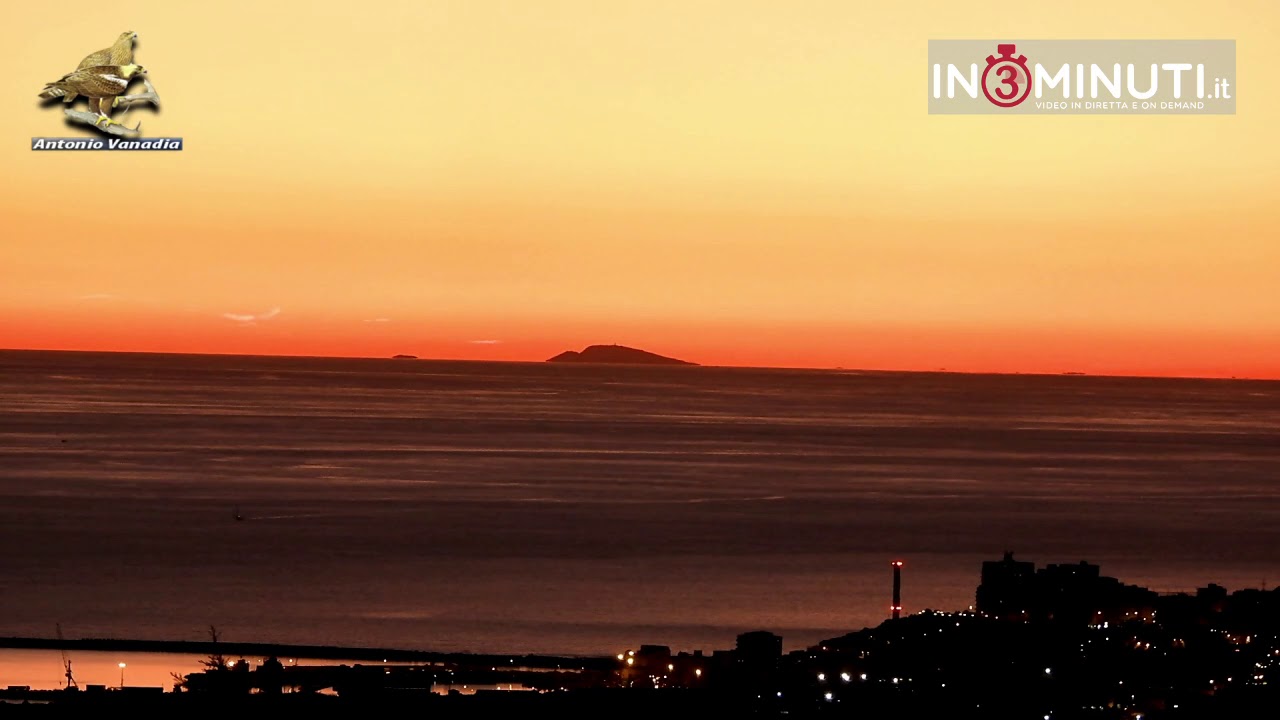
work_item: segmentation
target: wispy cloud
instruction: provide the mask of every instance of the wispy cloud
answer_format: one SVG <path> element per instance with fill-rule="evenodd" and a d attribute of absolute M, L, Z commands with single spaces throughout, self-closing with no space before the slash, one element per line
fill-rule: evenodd
<path fill-rule="evenodd" d="M 472 344 L 483 345 L 494 345 L 503 343 L 501 340 L 491 339 L 483 339 L 479 340 L 474 340 L 468 341 Z"/>
<path fill-rule="evenodd" d="M 391 318 L 380 317 L 378 318 L 366 319 L 362 321 L 365 323 L 387 323 L 391 322 Z"/>
<path fill-rule="evenodd" d="M 256 322 L 269 320 L 281 314 L 281 307 L 274 307 L 264 313 L 256 314 L 223 313 L 222 317 L 232 321 L 244 324 L 255 324 Z"/>

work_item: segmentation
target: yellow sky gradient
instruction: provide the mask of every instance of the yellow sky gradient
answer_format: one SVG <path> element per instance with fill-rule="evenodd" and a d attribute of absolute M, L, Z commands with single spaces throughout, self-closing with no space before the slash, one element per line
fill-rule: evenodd
<path fill-rule="evenodd" d="M 1280 6 L 1273 2 L 1091 2 L 1011 5 L 1007 2 L 546 1 L 189 3 L 137 0 L 121 6 L 82 2 L 5 8 L 14 64 L 0 79 L 0 347 L 432 357 L 535 360 L 592 342 L 618 342 L 709 364 L 1280 377 L 1280 80 Z M 1224 38 L 1237 40 L 1236 116 L 929 116 L 926 107 L 926 44 L 930 38 Z M 40 88 L 127 29 L 140 34 L 136 52 L 164 101 L 163 112 L 131 111 L 147 136 L 184 136 L 181 153 L 36 153 L 29 137 L 82 135 L 35 98 Z"/>

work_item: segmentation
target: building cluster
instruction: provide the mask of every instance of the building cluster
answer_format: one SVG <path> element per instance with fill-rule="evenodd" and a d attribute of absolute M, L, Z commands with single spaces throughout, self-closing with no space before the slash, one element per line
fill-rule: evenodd
<path fill-rule="evenodd" d="M 928 610 L 901 617 L 901 562 L 893 562 L 891 619 L 878 626 L 827 640 L 811 648 L 782 654 L 780 637 L 767 633 L 745 633 L 734 650 L 689 655 L 649 646 L 619 656 L 619 675 L 625 687 L 698 688 L 727 694 L 753 703 L 752 711 L 777 714 L 876 717 L 971 714 L 984 717 L 1096 717 L 1100 718 L 1231 717 L 1258 703 L 1275 707 L 1280 698 L 1280 590 L 1243 589 L 1232 593 L 1213 583 L 1190 593 L 1160 593 L 1103 575 L 1099 566 L 1085 562 L 1038 567 L 1006 553 L 1002 559 L 984 563 L 974 605 L 958 613 Z M 687 662 L 704 672 L 691 682 Z"/>
<path fill-rule="evenodd" d="M 746 686 L 761 681 L 769 681 L 777 674 L 783 654 L 782 636 L 766 631 L 754 631 L 740 634 L 733 650 L 719 650 L 706 655 L 700 650 L 673 654 L 668 646 L 656 645 L 644 645 L 617 655 L 619 664 L 615 685 L 626 688 L 655 688 L 724 689 L 730 685 Z"/>
<path fill-rule="evenodd" d="M 1117 579 L 1100 575 L 1100 566 L 1082 561 L 1076 564 L 1053 564 L 1037 569 L 1033 563 L 1015 560 L 1012 552 L 1006 552 L 1002 560 L 983 562 L 980 583 L 977 589 L 975 610 L 990 617 L 1015 620 L 1056 620 L 1071 623 L 1117 622 L 1129 618 L 1132 612 L 1149 612 L 1156 604 L 1158 594 L 1142 587 L 1124 584 Z"/>
<path fill-rule="evenodd" d="M 1280 632 L 1280 593 L 1261 589 L 1244 589 L 1229 593 L 1224 587 L 1212 583 L 1193 592 L 1161 593 L 1102 575 L 1099 566 L 1082 561 L 1076 564 L 1053 564 L 1037 569 L 1033 563 L 1015 560 L 1012 553 L 1006 552 L 1002 560 L 984 562 L 973 610 L 985 617 L 1022 622 L 1050 622 L 1106 628 L 1116 624 L 1138 621 L 1167 628 L 1188 629 L 1211 627 L 1240 636 Z"/>
<path fill-rule="evenodd" d="M 953 714 L 965 709 L 986 717 L 1064 717 L 1132 718 L 1248 716 L 1248 707 L 1275 707 L 1280 698 L 1280 590 L 1243 589 L 1231 593 L 1214 583 L 1193 592 L 1161 593 L 1102 575 L 1099 566 L 1085 562 L 1038 567 L 1006 553 L 1001 560 L 984 562 L 974 605 L 962 612 L 924 611 L 828 641 L 790 656 L 793 680 L 811 674 L 810 686 L 799 694 L 805 703 L 846 704 L 872 716 L 910 709 L 916 712 Z"/>

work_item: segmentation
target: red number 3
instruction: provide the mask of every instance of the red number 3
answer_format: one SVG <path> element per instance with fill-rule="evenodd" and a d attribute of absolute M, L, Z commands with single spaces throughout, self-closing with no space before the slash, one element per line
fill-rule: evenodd
<path fill-rule="evenodd" d="M 1017 81 L 1019 74 L 1017 69 L 1009 65 L 1005 65 L 997 69 L 997 75 L 1000 75 L 1003 84 L 1008 86 L 1012 89 L 1006 92 L 1003 88 L 996 88 L 995 92 L 997 96 L 1006 101 L 1013 99 L 1019 95 L 1020 84 Z"/>

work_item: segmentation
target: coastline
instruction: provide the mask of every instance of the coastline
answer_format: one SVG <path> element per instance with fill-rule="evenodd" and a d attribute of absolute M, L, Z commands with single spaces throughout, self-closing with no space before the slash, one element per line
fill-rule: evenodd
<path fill-rule="evenodd" d="M 609 669 L 614 666 L 613 659 L 607 656 L 563 656 L 516 653 L 504 654 L 428 651 L 403 649 L 247 642 L 148 640 L 116 638 L 93 638 L 65 639 L 26 637 L 0 637 L 0 649 L 27 650 L 104 651 L 165 654 L 206 655 L 218 653 L 229 656 L 276 657 L 305 658 L 311 660 L 341 660 L 410 663 L 456 663 L 518 665 L 522 667 L 540 669 Z"/>

